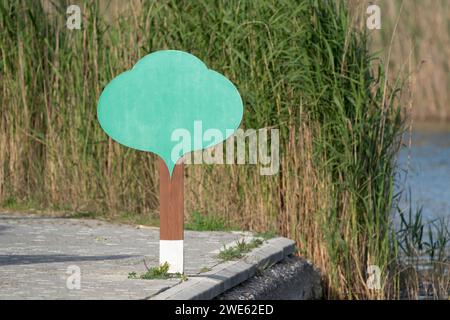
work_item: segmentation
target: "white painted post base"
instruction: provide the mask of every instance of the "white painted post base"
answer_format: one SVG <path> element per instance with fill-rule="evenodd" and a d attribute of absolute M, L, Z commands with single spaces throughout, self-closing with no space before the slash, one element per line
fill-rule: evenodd
<path fill-rule="evenodd" d="M 184 269 L 184 259 L 183 240 L 160 240 L 160 255 L 159 253 L 160 261 L 160 265 L 166 262 L 169 264 L 169 268 L 168 273 L 183 273 Z"/>

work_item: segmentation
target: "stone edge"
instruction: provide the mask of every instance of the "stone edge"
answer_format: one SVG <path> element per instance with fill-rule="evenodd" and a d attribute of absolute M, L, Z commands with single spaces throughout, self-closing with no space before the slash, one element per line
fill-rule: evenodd
<path fill-rule="evenodd" d="M 228 261 L 217 265 L 207 272 L 197 275 L 189 277 L 188 281 L 183 282 L 149 298 L 153 300 L 210 300 L 224 292 L 241 283 L 255 275 L 258 270 L 267 268 L 276 263 L 280 262 L 287 256 L 295 252 L 295 242 L 289 239 L 281 237 L 266 240 L 261 246 L 253 250 L 242 259 L 235 261 Z"/>

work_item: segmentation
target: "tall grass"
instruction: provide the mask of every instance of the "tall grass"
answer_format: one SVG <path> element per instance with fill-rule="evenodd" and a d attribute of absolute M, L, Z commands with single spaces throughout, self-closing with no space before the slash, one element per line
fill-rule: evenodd
<path fill-rule="evenodd" d="M 399 279 L 391 269 L 396 258 L 397 249 L 391 227 L 391 211 L 394 201 L 395 156 L 399 147 L 402 128 L 396 88 L 388 88 L 383 63 L 368 52 L 368 36 L 355 17 L 350 19 L 345 2 L 305 0 L 301 1 L 180 1 L 132 2 L 120 16 L 105 15 L 104 8 L 94 1 L 82 1 L 83 21 L 81 30 L 69 30 L 64 27 L 66 4 L 55 7 L 35 1 L 4 1 L 0 2 L 1 98 L 0 141 L 0 201 L 28 202 L 35 206 L 80 211 L 107 212 L 112 215 L 123 210 L 140 215 L 156 213 L 158 205 L 158 177 L 154 156 L 122 147 L 107 138 L 96 121 L 96 103 L 102 89 L 113 77 L 130 68 L 140 57 L 154 50 L 171 48 L 188 51 L 201 58 L 211 68 L 224 74 L 236 84 L 245 102 L 243 128 L 276 127 L 280 129 L 280 173 L 274 176 L 261 176 L 255 166 L 189 166 L 186 174 L 187 214 L 193 210 L 216 215 L 235 225 L 254 231 L 273 231 L 296 240 L 301 253 L 322 269 L 328 298 L 374 298 L 397 297 L 399 293 Z M 378 265 L 382 271 L 382 290 L 371 290 L 366 283 L 368 265 Z"/>
<path fill-rule="evenodd" d="M 65 10 L 68 6 L 62 5 L 51 15 L 44 12 L 39 1 L 3 1 L 1 7 L 2 43 L 2 120 L 1 129 L 3 138 L 1 175 L 1 194 L 3 198 L 13 196 L 22 200 L 26 199 L 42 205 L 79 210 L 86 208 L 93 210 L 116 210 L 119 206 L 124 209 L 143 212 L 157 206 L 155 167 L 149 155 L 124 149 L 106 138 L 99 128 L 96 119 L 96 103 L 103 86 L 117 74 L 132 66 L 143 52 L 141 47 L 135 47 L 134 21 L 121 21 L 114 31 L 108 31 L 110 27 L 103 20 L 96 2 L 85 2 L 83 13 L 83 31 L 70 31 L 65 26 Z"/>

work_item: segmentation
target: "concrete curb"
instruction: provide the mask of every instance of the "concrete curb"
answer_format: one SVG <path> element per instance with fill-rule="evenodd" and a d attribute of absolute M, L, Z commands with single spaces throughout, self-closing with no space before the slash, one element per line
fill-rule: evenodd
<path fill-rule="evenodd" d="M 212 299 L 222 293 L 254 276 L 258 270 L 265 269 L 276 263 L 281 261 L 287 256 L 295 252 L 295 242 L 286 238 L 278 237 L 266 241 L 260 246 L 253 250 L 242 259 L 235 261 L 229 261 L 217 265 L 210 271 L 194 276 L 190 276 L 188 281 L 181 283 L 149 298 L 153 300 L 207 300 Z"/>

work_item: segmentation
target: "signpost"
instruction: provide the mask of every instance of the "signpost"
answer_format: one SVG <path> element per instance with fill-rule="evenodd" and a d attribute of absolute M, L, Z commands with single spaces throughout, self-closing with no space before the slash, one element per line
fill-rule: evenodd
<path fill-rule="evenodd" d="M 236 87 L 224 76 L 210 69 L 198 58 L 188 53 L 175 50 L 162 50 L 149 54 L 138 61 L 133 68 L 117 76 L 105 87 L 99 99 L 97 111 L 99 123 L 104 131 L 113 139 L 121 144 L 134 149 L 154 153 L 159 156 L 160 200 L 160 263 L 169 263 L 169 273 L 183 272 L 184 264 L 183 253 L 184 191 L 183 155 L 189 152 L 206 149 L 222 142 L 234 133 L 239 126 L 243 115 L 243 107 L 242 100 Z"/>
<path fill-rule="evenodd" d="M 172 177 L 171 179 L 165 162 L 160 159 L 159 164 L 160 196 L 160 264 L 169 262 L 169 272 L 183 272 L 184 258 L 183 249 L 184 231 L 183 233 L 184 215 L 184 163 L 176 164 Z"/>

